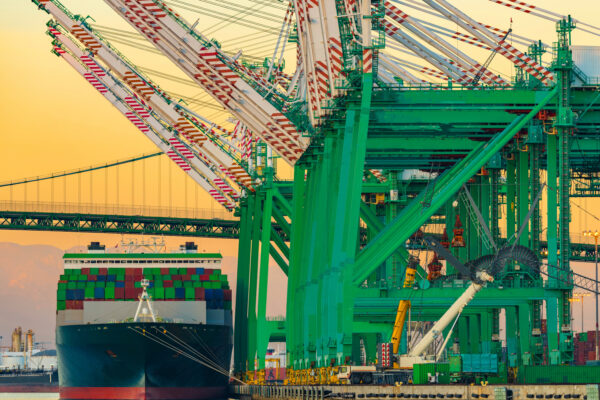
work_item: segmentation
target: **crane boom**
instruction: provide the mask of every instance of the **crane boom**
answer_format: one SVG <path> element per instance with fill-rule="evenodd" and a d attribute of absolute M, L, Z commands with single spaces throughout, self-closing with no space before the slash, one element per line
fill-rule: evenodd
<path fill-rule="evenodd" d="M 54 25 L 55 31 L 60 25 L 64 32 L 68 32 L 89 51 L 86 58 L 100 60 L 143 101 L 156 111 L 160 111 L 162 117 L 182 134 L 180 139 L 188 142 L 206 162 L 211 163 L 221 180 L 230 180 L 252 191 L 252 180 L 243 161 L 243 156 L 221 141 L 212 124 L 209 126 L 188 113 L 154 83 L 143 75 L 126 57 L 119 52 L 106 40 L 96 32 L 82 19 L 74 15 L 57 0 L 32 0 L 38 5 L 53 16 L 57 21 Z"/>
<path fill-rule="evenodd" d="M 471 86 L 477 86 L 481 78 L 483 77 L 492 61 L 500 48 L 500 44 L 497 47 L 493 48 L 492 52 L 484 63 L 479 70 L 474 78 L 471 82 Z M 509 29 L 501 40 L 500 43 L 503 43 L 511 32 L 512 32 L 512 28 Z"/>
<path fill-rule="evenodd" d="M 275 90 L 267 90 L 258 75 L 250 73 L 248 69 L 226 54 L 212 42 L 195 31 L 193 27 L 160 0 L 104 0 L 110 6 L 139 32 L 150 40 L 155 47 L 164 54 L 186 74 L 209 93 L 219 103 L 247 126 L 286 161 L 293 166 L 303 152 L 307 144 L 300 134 L 296 126 L 285 114 L 285 99 Z"/>
<path fill-rule="evenodd" d="M 235 202 L 239 197 L 239 193 L 217 176 L 211 168 L 188 146 L 179 139 L 176 130 L 167 128 L 157 117 L 154 111 L 150 108 L 137 96 L 126 88 L 111 72 L 104 69 L 85 53 L 67 36 L 51 25 L 48 30 L 50 35 L 54 38 L 54 52 L 65 60 L 91 84 L 160 149 L 185 172 L 191 177 L 216 200 L 225 207 L 230 210 L 235 207 Z"/>
<path fill-rule="evenodd" d="M 403 330 L 407 313 L 410 308 L 411 304 L 410 300 L 402 299 L 399 303 L 398 307 L 391 339 L 393 354 L 398 354 L 400 342 L 403 334 Z M 403 288 L 410 288 L 414 284 L 416 269 L 419 261 L 411 257 L 406 267 L 405 278 L 403 285 Z"/>

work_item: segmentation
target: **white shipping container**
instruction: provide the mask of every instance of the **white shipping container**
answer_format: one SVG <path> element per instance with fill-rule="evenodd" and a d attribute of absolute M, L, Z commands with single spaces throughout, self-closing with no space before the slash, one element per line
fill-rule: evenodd
<path fill-rule="evenodd" d="M 600 46 L 571 46 L 574 64 L 586 74 L 590 78 L 600 78 Z"/>

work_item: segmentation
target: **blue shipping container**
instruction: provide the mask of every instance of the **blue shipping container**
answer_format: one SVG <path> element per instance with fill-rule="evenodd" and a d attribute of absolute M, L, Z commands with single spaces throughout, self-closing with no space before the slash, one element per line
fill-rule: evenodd
<path fill-rule="evenodd" d="M 124 288 L 125 286 L 125 282 L 123 281 L 116 281 L 115 283 L 115 287 L 120 288 Z"/>
<path fill-rule="evenodd" d="M 112 282 L 116 281 L 116 275 L 107 275 L 106 280 Z"/>
<path fill-rule="evenodd" d="M 103 287 L 98 287 L 94 288 L 94 298 L 97 299 L 104 299 L 105 295 L 105 288 Z"/>
<path fill-rule="evenodd" d="M 180 299 L 184 299 L 185 297 L 185 288 L 175 288 L 175 298 Z"/>

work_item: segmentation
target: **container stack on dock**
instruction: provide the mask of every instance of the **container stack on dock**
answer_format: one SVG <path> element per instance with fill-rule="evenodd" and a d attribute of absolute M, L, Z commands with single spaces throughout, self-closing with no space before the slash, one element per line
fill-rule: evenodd
<path fill-rule="evenodd" d="M 575 336 L 574 345 L 574 363 L 577 365 L 585 365 L 588 361 L 592 361 L 596 359 L 595 350 L 595 331 L 588 331 L 579 333 Z"/>

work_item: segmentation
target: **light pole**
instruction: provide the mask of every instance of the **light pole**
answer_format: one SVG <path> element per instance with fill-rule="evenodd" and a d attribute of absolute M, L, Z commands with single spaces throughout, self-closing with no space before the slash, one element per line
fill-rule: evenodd
<path fill-rule="evenodd" d="M 574 297 L 569 299 L 570 302 L 581 302 L 581 331 L 583 334 L 584 330 L 584 309 L 583 298 L 591 295 L 588 293 L 574 293 L 573 295 Z"/>
<path fill-rule="evenodd" d="M 595 282 L 596 280 L 595 289 L 595 310 L 596 308 L 595 317 L 595 360 L 600 360 L 599 347 L 599 342 L 598 311 L 598 305 L 599 307 L 598 298 L 598 238 L 600 234 L 597 230 L 593 232 L 589 230 L 583 232 L 584 236 L 593 237 L 595 242 Z"/>

